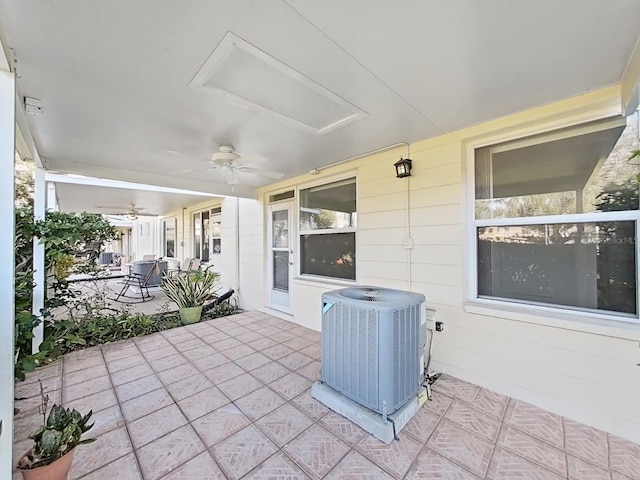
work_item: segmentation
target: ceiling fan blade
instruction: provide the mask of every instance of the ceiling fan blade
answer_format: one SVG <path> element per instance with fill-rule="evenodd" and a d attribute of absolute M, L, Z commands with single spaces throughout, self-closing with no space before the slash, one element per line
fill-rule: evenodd
<path fill-rule="evenodd" d="M 276 179 L 280 179 L 284 177 L 283 173 L 267 170 L 257 168 L 248 166 L 240 166 L 236 168 L 241 172 L 254 174 L 263 176 Z"/>
<path fill-rule="evenodd" d="M 233 164 L 237 166 L 250 166 L 253 164 L 258 164 L 266 162 L 267 160 L 266 158 L 258 154 L 246 154 L 248 155 L 243 155 L 236 160 L 233 161 Z"/>
<path fill-rule="evenodd" d="M 200 156 L 178 151 L 171 150 L 167 150 L 166 153 L 172 156 L 187 158 L 190 158 L 200 160 L 204 160 L 209 161 L 210 159 L 206 157 Z"/>

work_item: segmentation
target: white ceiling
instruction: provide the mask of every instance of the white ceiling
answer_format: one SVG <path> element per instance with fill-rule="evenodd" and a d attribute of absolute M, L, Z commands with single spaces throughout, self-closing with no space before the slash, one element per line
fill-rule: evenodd
<path fill-rule="evenodd" d="M 42 99 L 45 114 L 27 118 L 36 144 L 48 171 L 66 172 L 223 194 L 252 196 L 256 187 L 273 182 L 270 178 L 243 173 L 232 193 L 221 170 L 190 170 L 206 166 L 206 159 L 221 145 L 232 144 L 240 154 L 258 154 L 268 159 L 259 166 L 292 177 L 315 168 L 399 142 L 413 142 L 620 82 L 640 32 L 640 0 L 540 0 L 533 2 L 499 0 L 440 2 L 428 0 L 254 0 L 192 0 L 180 2 L 114 0 L 0 0 L 1 42 L 16 51 L 19 94 Z M 244 100 L 196 81 L 221 51 L 213 53 L 229 32 L 266 63 L 275 68 L 242 82 L 240 67 L 228 74 L 237 80 L 226 88 L 246 93 Z M 322 95 L 330 100 L 319 117 L 328 119 L 334 110 L 359 112 L 355 119 L 322 135 L 282 118 L 282 112 L 295 112 L 300 117 L 314 119 Z M 262 74 L 266 82 L 279 77 L 299 80 L 288 99 L 277 84 L 255 96 Z M 219 62 L 213 81 L 225 86 L 224 68 L 238 61 Z M 297 92 L 317 92 L 319 97 L 293 94 Z"/>

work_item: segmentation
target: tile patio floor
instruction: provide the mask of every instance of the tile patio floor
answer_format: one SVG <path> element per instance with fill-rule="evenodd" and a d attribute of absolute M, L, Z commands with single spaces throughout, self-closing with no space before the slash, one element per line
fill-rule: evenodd
<path fill-rule="evenodd" d="M 22 408 L 15 421 L 15 459 L 31 446 L 27 436 L 41 418 L 37 413 L 39 377 L 53 400 L 85 411 L 93 407 L 96 424 L 90 432 L 98 441 L 78 448 L 69 478 L 85 480 L 291 478 L 384 478 L 477 480 L 482 479 L 545 479 L 616 480 L 640 479 L 640 446 L 446 375 L 435 382 L 433 402 L 428 401 L 389 447 L 311 398 L 308 389 L 319 376 L 321 334 L 259 312 L 248 312 L 74 353 L 35 372 L 16 386 L 17 406 Z"/>

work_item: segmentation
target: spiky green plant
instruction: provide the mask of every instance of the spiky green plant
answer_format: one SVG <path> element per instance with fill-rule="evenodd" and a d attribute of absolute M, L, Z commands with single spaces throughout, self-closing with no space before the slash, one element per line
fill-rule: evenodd
<path fill-rule="evenodd" d="M 213 296 L 219 288 L 218 283 L 220 276 L 219 272 L 214 272 L 207 269 L 203 271 L 191 270 L 172 275 L 168 275 L 164 277 L 161 285 L 162 289 L 169 299 L 177 304 L 179 308 L 184 308 L 195 307 L 203 305 L 205 301 Z"/>
<path fill-rule="evenodd" d="M 44 422 L 38 429 L 28 437 L 34 440 L 34 447 L 18 461 L 18 469 L 32 469 L 48 465 L 68 453 L 78 445 L 95 441 L 95 439 L 81 439 L 82 435 L 94 426 L 87 423 L 92 415 L 92 410 L 84 416 L 74 409 L 67 408 L 54 404 L 49 412 L 48 418 L 46 414 L 49 395 L 45 395 L 41 385 L 41 395 L 42 401 L 40 408 Z"/>

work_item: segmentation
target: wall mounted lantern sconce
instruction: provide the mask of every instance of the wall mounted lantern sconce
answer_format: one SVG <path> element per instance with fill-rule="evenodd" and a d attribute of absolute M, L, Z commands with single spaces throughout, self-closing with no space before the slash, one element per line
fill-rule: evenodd
<path fill-rule="evenodd" d="M 394 164 L 396 170 L 396 174 L 397 178 L 401 178 L 411 176 L 412 163 L 411 159 L 404 159 L 401 157 L 399 161 Z"/>

